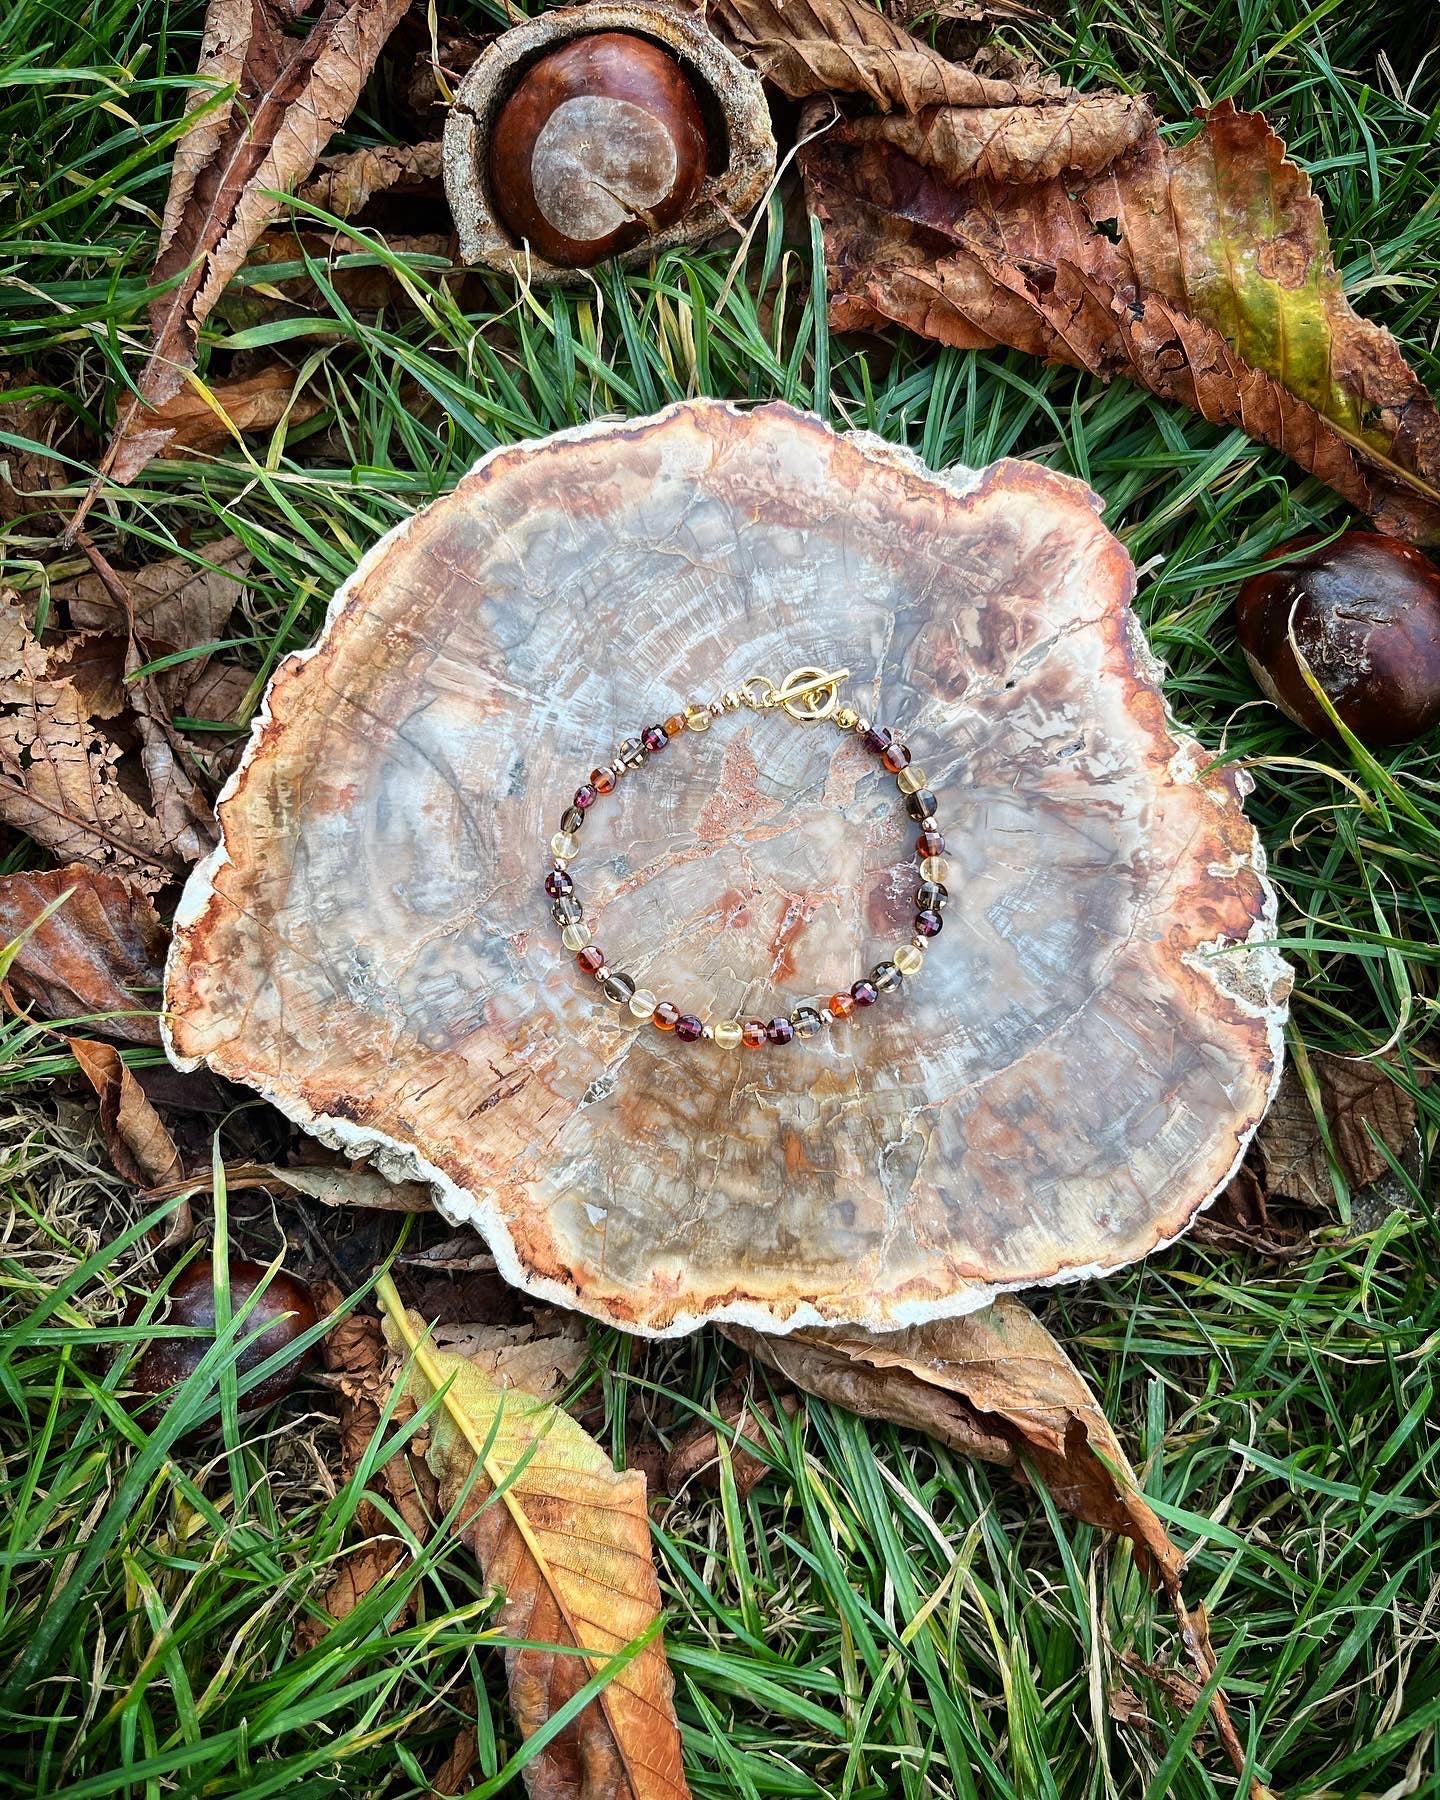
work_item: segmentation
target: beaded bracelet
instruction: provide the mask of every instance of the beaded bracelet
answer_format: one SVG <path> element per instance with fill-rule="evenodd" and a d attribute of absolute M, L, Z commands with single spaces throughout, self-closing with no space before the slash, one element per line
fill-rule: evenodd
<path fill-rule="evenodd" d="M 690 704 L 682 711 L 622 741 L 611 763 L 595 769 L 577 790 L 549 844 L 554 862 L 544 882 L 565 950 L 575 953 L 579 968 L 598 983 L 607 1000 L 683 1042 L 712 1041 L 723 1049 L 757 1048 L 813 1038 L 920 974 L 927 945 L 942 929 L 941 913 L 947 903 L 945 841 L 935 821 L 936 797 L 927 787 L 925 772 L 913 764 L 910 751 L 892 732 L 859 716 L 853 708 L 839 705 L 840 686 L 850 671 L 794 670 L 779 684 L 757 675 L 706 704 Z M 726 1019 L 710 1024 L 637 986 L 631 975 L 612 969 L 593 940 L 567 864 L 579 853 L 581 828 L 595 800 L 614 791 L 620 779 L 637 769 L 685 731 L 702 732 L 727 713 L 742 709 L 763 712 L 779 708 L 800 722 L 830 721 L 842 731 L 851 732 L 894 774 L 908 813 L 919 825 L 917 848 L 920 875 L 913 937 L 850 987 L 816 1004 L 802 1004 L 770 1021 Z"/>

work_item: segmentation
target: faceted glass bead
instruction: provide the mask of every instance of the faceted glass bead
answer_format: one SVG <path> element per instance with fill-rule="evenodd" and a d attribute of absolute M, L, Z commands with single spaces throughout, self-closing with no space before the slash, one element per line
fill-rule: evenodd
<path fill-rule="evenodd" d="M 912 943 L 899 946 L 893 953 L 891 959 L 904 977 L 913 977 L 921 971 L 924 961 L 924 952 Z"/>
<path fill-rule="evenodd" d="M 582 949 L 576 959 L 578 965 L 583 972 L 593 976 L 606 964 L 604 954 L 597 946 L 591 945 Z"/>
<path fill-rule="evenodd" d="M 629 767 L 637 767 L 644 762 L 646 754 L 639 738 L 629 737 L 622 741 L 617 748 L 616 760 Z"/>
<path fill-rule="evenodd" d="M 567 925 L 578 923 L 584 915 L 582 903 L 572 894 L 557 898 L 552 906 L 552 915 L 558 924 Z"/>
<path fill-rule="evenodd" d="M 697 1016 L 685 1014 L 680 1016 L 676 1022 L 675 1033 L 678 1039 L 687 1042 L 694 1042 L 703 1038 L 703 1023 Z"/>
<path fill-rule="evenodd" d="M 795 1035 L 795 1029 L 790 1020 L 784 1017 L 776 1017 L 769 1022 L 766 1028 L 767 1041 L 773 1045 L 784 1045 L 792 1041 Z"/>
<path fill-rule="evenodd" d="M 598 795 L 608 795 L 616 788 L 617 778 L 612 770 L 605 768 L 597 768 L 591 772 L 590 783 Z"/>
<path fill-rule="evenodd" d="M 597 791 L 593 786 L 587 783 L 582 785 L 577 789 L 573 798 L 573 805 L 583 812 L 593 805 L 598 796 Z"/>
<path fill-rule="evenodd" d="M 666 1032 L 674 1030 L 681 1015 L 678 1008 L 668 1001 L 661 1001 L 656 1004 L 650 1020 L 656 1028 Z"/>
<path fill-rule="evenodd" d="M 873 725 L 860 737 L 865 749 L 873 754 L 882 755 L 892 743 L 892 733 L 887 729 L 877 725 Z"/>
<path fill-rule="evenodd" d="M 936 830 L 926 830 L 919 834 L 917 840 L 917 853 L 921 858 L 939 857 L 943 855 L 946 849 L 946 840 L 943 834 Z"/>
<path fill-rule="evenodd" d="M 837 1019 L 848 1018 L 853 1012 L 857 1003 L 849 992 L 837 992 L 830 997 L 827 1003 L 828 1009 L 832 1016 Z"/>
<path fill-rule="evenodd" d="M 579 808 L 572 805 L 562 813 L 560 824 L 561 830 L 570 833 L 577 833 L 584 824 L 584 812 Z"/>
<path fill-rule="evenodd" d="M 922 789 L 908 795 L 906 802 L 906 811 L 910 817 L 918 822 L 934 816 L 938 805 L 938 799 L 934 792 L 927 789 Z"/>
<path fill-rule="evenodd" d="M 734 1020 L 722 1020 L 714 1023 L 712 1035 L 714 1043 L 722 1049 L 730 1050 L 739 1047 L 742 1041 L 742 1028 L 739 1022 Z"/>
<path fill-rule="evenodd" d="M 583 951 L 591 942 L 592 934 L 589 927 L 579 922 L 565 925 L 560 936 L 565 949 L 572 952 Z"/>
<path fill-rule="evenodd" d="M 553 855 L 561 859 L 571 859 L 578 853 L 579 841 L 575 835 L 563 831 L 555 834 L 550 841 L 550 848 Z"/>
<path fill-rule="evenodd" d="M 908 796 L 919 792 L 924 789 L 927 783 L 927 777 L 925 771 L 917 765 L 912 764 L 901 769 L 896 777 L 896 784 L 899 791 Z"/>
<path fill-rule="evenodd" d="M 921 910 L 943 911 L 948 903 L 948 890 L 942 883 L 931 881 L 923 881 L 916 891 L 916 905 Z"/>
<path fill-rule="evenodd" d="M 949 864 L 942 856 L 924 857 L 919 864 L 919 872 L 924 881 L 942 885 L 947 882 L 950 874 Z"/>
<path fill-rule="evenodd" d="M 801 1007 L 792 1011 L 791 1020 L 795 1034 L 802 1039 L 815 1038 L 823 1029 L 823 1022 L 819 1013 L 811 1007 Z"/>
<path fill-rule="evenodd" d="M 631 1014 L 638 1019 L 644 1020 L 652 1016 L 656 1008 L 656 995 L 651 991 L 641 988 L 633 993 L 628 1003 Z"/>
<path fill-rule="evenodd" d="M 620 972 L 614 972 L 603 982 L 603 990 L 607 998 L 618 1004 L 627 1004 L 635 990 L 635 983 L 632 977 Z"/>
<path fill-rule="evenodd" d="M 712 716 L 707 707 L 697 706 L 690 706 L 685 713 L 685 722 L 690 731 L 701 732 L 708 730 L 713 722 Z"/>
<path fill-rule="evenodd" d="M 938 936 L 943 928 L 943 921 L 939 912 L 928 909 L 922 909 L 915 914 L 914 929 L 919 936 L 930 938 Z"/>
<path fill-rule="evenodd" d="M 863 978 L 853 983 L 850 992 L 854 1005 L 858 1007 L 867 1007 L 875 1004 L 878 997 L 878 991 L 872 981 Z"/>
<path fill-rule="evenodd" d="M 902 743 L 892 741 L 888 747 L 883 751 L 881 760 L 885 768 L 893 773 L 898 773 L 909 765 L 911 758 L 911 751 Z"/>
<path fill-rule="evenodd" d="M 663 725 L 653 724 L 644 729 L 641 735 L 641 742 L 648 752 L 654 753 L 664 749 L 668 741 Z"/>
<path fill-rule="evenodd" d="M 573 893 L 574 885 L 572 877 L 565 870 L 553 869 L 547 875 L 544 885 L 546 894 L 555 901 Z"/>
<path fill-rule="evenodd" d="M 890 993 L 900 988 L 903 978 L 901 972 L 893 962 L 887 960 L 879 963 L 872 969 L 870 978 L 877 990 L 882 993 Z"/>
<path fill-rule="evenodd" d="M 683 715 L 675 714 L 667 718 L 664 723 L 663 729 L 667 738 L 680 735 L 685 730 L 685 719 Z"/>
<path fill-rule="evenodd" d="M 745 1021 L 741 1028 L 741 1041 L 744 1048 L 752 1050 L 764 1047 L 768 1041 L 766 1028 L 763 1022 L 754 1019 Z"/>

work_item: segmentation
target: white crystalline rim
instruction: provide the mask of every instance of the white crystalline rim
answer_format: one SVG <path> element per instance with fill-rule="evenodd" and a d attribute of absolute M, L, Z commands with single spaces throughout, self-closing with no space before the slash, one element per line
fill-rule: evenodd
<path fill-rule="evenodd" d="M 430 1185 L 438 1211 L 454 1223 L 472 1225 L 484 1236 L 501 1275 L 516 1288 L 639 1336 L 660 1339 L 683 1336 L 712 1321 L 734 1323 L 775 1335 L 851 1322 L 874 1330 L 898 1329 L 981 1310 L 1002 1294 L 1103 1278 L 1176 1243 L 1229 1184 L 1278 1088 L 1282 1072 L 1287 1002 L 1251 999 L 1289 981 L 1290 969 L 1275 947 L 1279 902 L 1267 872 L 1264 848 L 1252 825 L 1250 856 L 1236 866 L 1253 871 L 1264 893 L 1264 910 L 1245 940 L 1191 951 L 1185 959 L 1250 1016 L 1265 1019 L 1273 1067 L 1265 1108 L 1242 1138 L 1226 1176 L 1194 1210 L 1179 1231 L 1121 1262 L 1074 1265 L 1045 1278 L 972 1286 L 939 1301 L 896 1301 L 887 1306 L 883 1323 L 842 1319 L 804 1301 L 780 1318 L 761 1303 L 740 1301 L 697 1313 L 682 1313 L 662 1327 L 615 1319 L 602 1304 L 587 1305 L 567 1284 L 534 1274 L 521 1263 L 504 1216 L 493 1200 L 460 1186 L 413 1147 L 380 1131 L 313 1110 L 296 1098 L 282 1098 L 256 1087 L 283 1114 L 333 1151 L 368 1160 L 391 1182 L 418 1180 Z M 349 599 L 381 557 L 411 529 L 428 505 L 391 529 L 372 546 L 333 597 L 317 640 L 278 664 L 254 718 L 246 750 L 216 799 L 217 816 L 238 788 L 271 720 L 269 691 L 280 674 L 294 670 L 322 650 Z M 618 427 L 641 429 L 684 411 L 719 410 L 738 417 L 773 401 L 747 408 L 728 402 L 683 399 L 643 419 L 611 417 L 493 449 L 474 462 L 457 487 L 496 460 L 610 433 Z M 186 939 L 215 892 L 214 877 L 229 862 L 222 822 L 218 845 L 191 872 L 176 910 L 163 990 L 167 994 Z M 866 456 L 964 495 L 977 485 L 983 472 L 956 466 L 941 474 L 930 469 L 916 453 L 868 432 L 842 434 Z M 1166 724 L 1178 747 L 1172 761 L 1200 768 L 1212 760 L 1201 744 L 1176 723 L 1160 683 L 1164 666 L 1151 650 L 1132 607 L 1127 614 L 1137 659 L 1161 692 Z M 204 1064 L 205 1057 L 186 1058 L 175 1050 L 168 1009 L 160 1018 L 163 1045 L 172 1064 L 186 1073 Z M 1082 482 L 1048 471 L 1088 496 L 1093 492 Z M 800 414 L 829 432 L 834 429 L 812 412 Z M 1245 971 L 1239 981 L 1225 980 L 1226 969 Z"/>

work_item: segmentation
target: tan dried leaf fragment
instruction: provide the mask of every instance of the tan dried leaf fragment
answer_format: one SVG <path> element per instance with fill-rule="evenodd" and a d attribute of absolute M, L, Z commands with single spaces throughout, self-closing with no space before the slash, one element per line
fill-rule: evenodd
<path fill-rule="evenodd" d="M 179 459 L 209 454 L 233 442 L 237 436 L 270 431 L 283 422 L 289 426 L 300 425 L 321 410 L 324 402 L 316 395 L 296 390 L 296 372 L 284 363 L 276 363 L 234 380 L 187 386 L 145 415 L 146 435 L 153 438 L 157 447 L 148 455 Z"/>
<path fill-rule="evenodd" d="M 354 218 L 377 195 L 393 191 L 404 192 L 437 188 L 442 179 L 441 142 L 437 140 L 413 145 L 398 145 L 356 150 L 324 161 L 316 175 L 301 190 L 301 196 L 342 219 Z"/>
<path fill-rule="evenodd" d="M 169 285 L 151 307 L 152 348 L 138 388 L 120 407 L 101 474 L 126 483 L 172 442 L 174 426 L 155 419 L 154 411 L 180 394 L 197 354 L 200 327 L 260 233 L 283 204 L 267 196 L 304 181 L 333 133 L 349 116 L 383 46 L 407 6 L 407 0 L 327 0 L 307 37 L 290 37 L 284 27 L 307 10 L 308 0 L 210 0 L 191 105 L 197 119 L 177 148 L 155 267 L 155 282 Z M 214 104 L 216 94 L 233 83 L 235 94 Z"/>
<path fill-rule="evenodd" d="M 73 1019 L 86 1015 L 107 1015 L 102 1028 L 108 1036 L 157 1046 L 161 1040 L 156 1016 L 168 936 L 147 893 L 134 878 L 76 865 L 48 872 L 24 871 L 0 878 L 0 943 L 10 942 L 34 925 L 11 965 L 7 980 L 49 1019 Z"/>
<path fill-rule="evenodd" d="M 1395 1080 L 1383 1062 L 1364 1062 L 1313 1051 L 1309 1059 L 1330 1144 L 1340 1171 L 1351 1190 L 1363 1189 L 1392 1171 L 1382 1145 L 1403 1165 L 1413 1160 L 1417 1142 L 1417 1115 L 1414 1100 Z M 1315 1107 L 1295 1066 L 1288 1066 L 1271 1109 L 1256 1135 L 1255 1146 L 1263 1160 L 1266 1190 L 1328 1210 L 1336 1200 L 1331 1168 Z"/>
<path fill-rule="evenodd" d="M 406 1391 L 419 1403 L 445 1387 L 444 1410 L 435 1416 L 428 1458 L 447 1508 L 466 1492 L 464 1532 L 488 1580 L 505 1595 L 498 1622 L 505 1633 L 554 1649 L 511 1649 L 505 1653 L 512 1709 L 523 1736 L 530 1737 L 613 1658 L 646 1639 L 570 1726 L 556 1736 L 526 1770 L 526 1789 L 539 1800 L 683 1800 L 688 1797 L 670 1672 L 657 1630 L 661 1606 L 651 1549 L 645 1478 L 635 1470 L 617 1473 L 598 1445 L 566 1413 L 517 1389 L 504 1390 L 472 1363 L 429 1346 L 418 1318 L 405 1314 L 393 1289 L 379 1288 L 391 1344 L 410 1353 Z"/>
<path fill-rule="evenodd" d="M 152 893 L 180 872 L 182 854 L 153 813 L 134 798 L 120 780 L 121 747 L 102 727 L 69 669 L 73 646 L 45 647 L 32 636 L 16 596 L 0 593 L 0 821 L 30 836 L 64 862 L 129 873 Z"/>
<path fill-rule="evenodd" d="M 181 1157 L 169 1132 L 137 1080 L 113 1046 L 84 1038 L 68 1038 L 67 1046 L 98 1096 L 100 1125 L 115 1172 L 138 1189 L 151 1189 L 178 1179 L 182 1171 Z"/>

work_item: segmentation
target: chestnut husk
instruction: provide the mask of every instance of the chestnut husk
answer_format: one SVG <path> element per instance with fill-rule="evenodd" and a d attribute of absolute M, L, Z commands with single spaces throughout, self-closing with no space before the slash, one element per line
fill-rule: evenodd
<path fill-rule="evenodd" d="M 237 1373 L 244 1375 L 303 1335 L 319 1318 L 309 1287 L 283 1270 L 275 1272 L 241 1329 L 241 1336 L 248 1341 L 236 1359 Z M 143 1421 L 152 1425 L 158 1414 L 153 1403 L 191 1374 L 213 1342 L 213 1337 L 160 1338 L 149 1345 L 129 1368 L 125 1381 Z M 150 1323 L 215 1329 L 214 1267 L 210 1259 L 198 1259 L 177 1276 Z M 240 1411 L 246 1414 L 261 1411 L 289 1393 L 314 1355 L 313 1347 L 302 1352 L 240 1398 Z M 268 1273 L 264 1264 L 234 1259 L 229 1267 L 232 1314 L 240 1311 Z M 138 1298 L 126 1309 L 125 1324 L 137 1324 L 146 1302 Z M 191 1441 L 218 1425 L 218 1413 L 180 1441 Z"/>
<path fill-rule="evenodd" d="M 1392 746 L 1415 740 L 1440 721 L 1440 569 L 1412 545 L 1380 534 L 1355 530 L 1304 554 L 1315 538 L 1301 538 L 1274 551 L 1277 566 L 1261 570 L 1244 582 L 1236 602 L 1236 634 L 1259 686 L 1292 721 L 1322 739 L 1339 735 L 1321 703 L 1306 682 L 1290 636 L 1345 727 L 1366 746 Z"/>
<path fill-rule="evenodd" d="M 491 136 L 501 108 L 526 74 L 548 51 L 580 35 L 617 32 L 644 38 L 672 54 L 695 86 L 705 118 L 710 161 L 700 192 L 680 218 L 615 253 L 620 265 L 643 261 L 676 245 L 700 242 L 730 228 L 760 203 L 776 171 L 776 147 L 762 82 L 710 33 L 701 14 L 656 0 L 599 0 L 591 5 L 554 9 L 499 35 L 465 75 L 445 127 L 443 157 L 446 192 L 454 216 L 461 258 L 532 282 L 574 284 L 589 279 L 588 269 L 552 262 L 520 242 L 504 224 L 494 196 L 490 166 Z"/>

